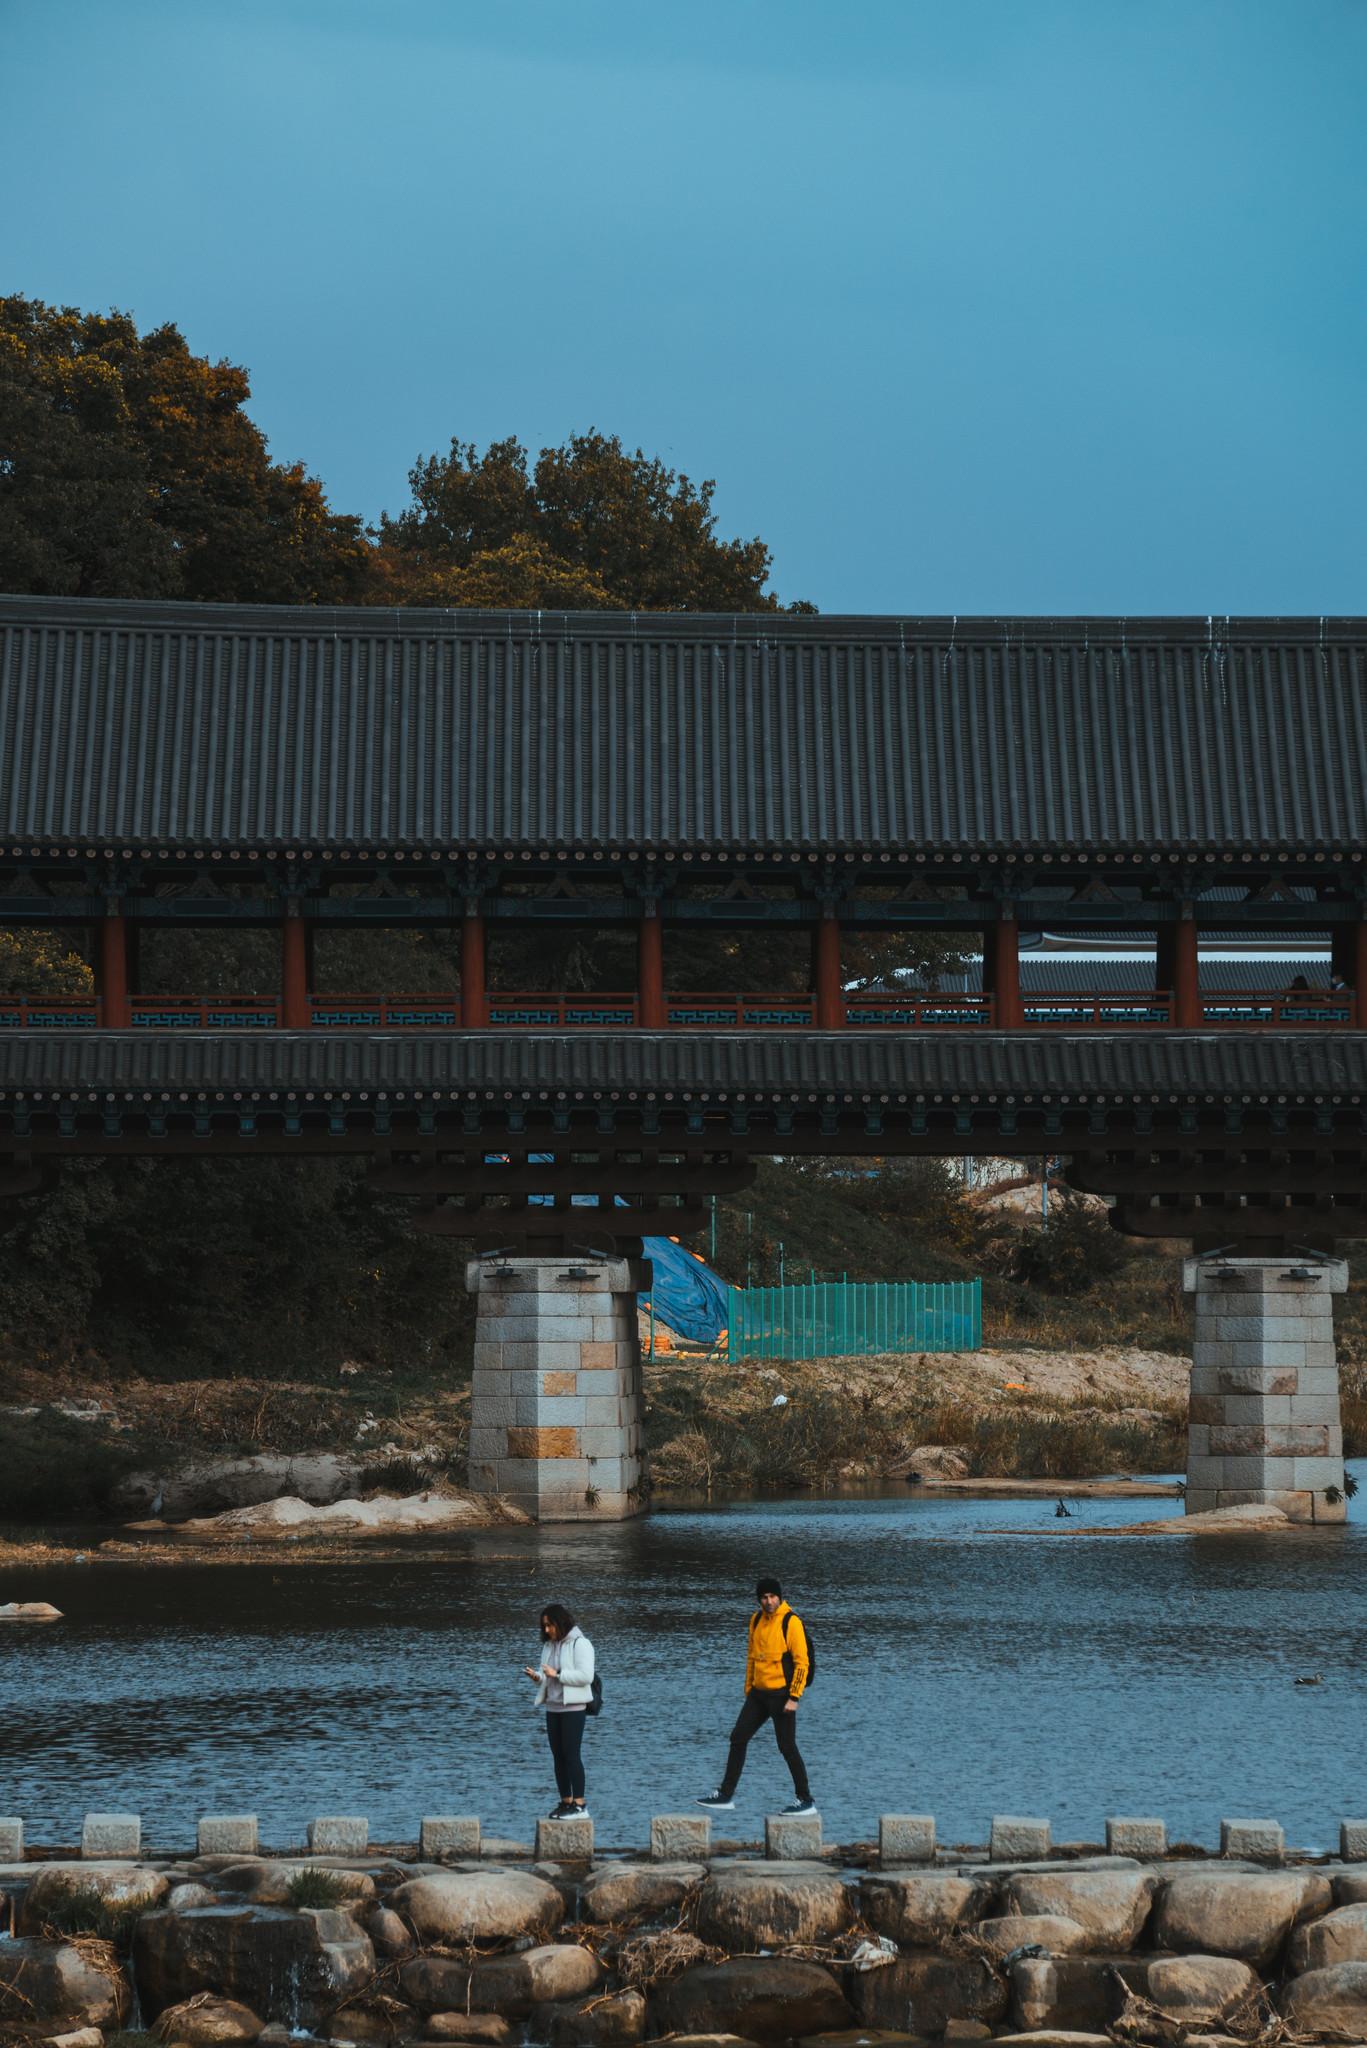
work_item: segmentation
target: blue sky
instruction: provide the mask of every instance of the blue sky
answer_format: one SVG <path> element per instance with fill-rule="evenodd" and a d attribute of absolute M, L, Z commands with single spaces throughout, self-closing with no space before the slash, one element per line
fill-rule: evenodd
<path fill-rule="evenodd" d="M 398 510 L 417 454 L 514 432 L 533 447 L 594 425 L 717 484 L 721 527 L 770 542 L 776 588 L 830 610 L 917 612 L 1367 612 L 1367 0 L 376 0 L 0 0 L 5 79 L 3 288 L 180 325 L 195 349 L 251 368 L 254 412 L 279 458 L 305 458 L 343 511 Z"/>

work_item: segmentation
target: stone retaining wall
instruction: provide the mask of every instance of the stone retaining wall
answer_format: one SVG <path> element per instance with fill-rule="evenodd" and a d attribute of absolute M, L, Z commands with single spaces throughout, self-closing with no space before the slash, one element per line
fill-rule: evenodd
<path fill-rule="evenodd" d="M 1045 1821 L 999 1816 L 984 1852 L 937 1850 L 928 1816 L 884 1816 L 875 1844 L 824 1847 L 818 1822 L 770 1821 L 765 1855 L 710 1839 L 707 1815 L 656 1816 L 647 1853 L 595 1854 L 591 1822 L 543 1823 L 535 1846 L 483 1839 L 473 1817 L 431 1817 L 407 1849 L 370 1846 L 362 1817 L 322 1817 L 311 1826 L 312 1854 L 261 1856 L 251 1816 L 206 1816 L 194 1856 L 142 1854 L 133 1816 L 90 1816 L 81 1858 L 23 1849 L 10 1822 L 0 1832 L 0 1973 L 0 2034 L 94 2048 L 138 2011 L 166 2043 L 287 2045 L 292 2029 L 347 2043 L 472 2042 L 487 2048 L 629 2048 L 664 2037 L 844 2048 L 971 2040 L 1036 2043 L 1367 2041 L 1367 1823 L 1344 1822 L 1339 1858 L 1288 1856 L 1274 1822 L 1226 1821 L 1222 1855 L 1166 1854 L 1161 1821 L 1118 1817 L 1108 1824 L 1109 1854 L 1063 1844 L 1052 1856 Z"/>

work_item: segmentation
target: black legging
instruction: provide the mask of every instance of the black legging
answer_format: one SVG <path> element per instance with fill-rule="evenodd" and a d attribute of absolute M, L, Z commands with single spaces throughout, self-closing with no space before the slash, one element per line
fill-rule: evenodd
<path fill-rule="evenodd" d="M 585 1777 L 581 1754 L 585 1712 L 581 1709 L 576 1711 L 546 1712 L 547 1733 L 553 1760 L 557 1789 L 562 1799 L 583 1798 L 585 1793 Z"/>
<path fill-rule="evenodd" d="M 768 1719 L 773 1721 L 779 1749 L 790 1771 L 796 1797 L 805 1802 L 811 1797 L 805 1765 L 796 1745 L 796 1713 L 786 1712 L 789 1695 L 787 1688 L 762 1689 L 755 1687 L 747 1694 L 731 1735 L 727 1764 L 719 1793 L 728 1799 L 733 1795 L 742 1773 L 749 1741 Z"/>

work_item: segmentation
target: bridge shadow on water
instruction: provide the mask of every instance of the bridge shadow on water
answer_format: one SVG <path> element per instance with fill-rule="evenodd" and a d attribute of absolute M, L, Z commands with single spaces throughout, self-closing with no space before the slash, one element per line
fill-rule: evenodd
<path fill-rule="evenodd" d="M 1106 1813 L 1162 1814 L 1173 1835 L 1214 1843 L 1222 1815 L 1274 1816 L 1295 1844 L 1331 1846 L 1339 1816 L 1360 1810 L 1361 1731 L 1367 1700 L 1367 1617 L 1359 1594 L 1367 1551 L 1367 1508 L 1357 1502 L 1347 1527 L 1225 1539 L 1111 1538 L 1087 1531 L 1173 1512 L 1176 1501 L 1079 1501 L 1071 1521 L 1055 1520 L 1052 1502 L 927 1498 L 895 1486 L 844 1495 L 672 1507 L 636 1524 L 483 1531 L 455 1540 L 440 1564 L 390 1555 L 374 1564 L 69 1568 L 4 1574 L 0 1598 L 52 1598 L 68 1620 L 0 1639 L 1 1810 L 24 1816 L 32 1842 L 74 1842 L 85 1810 L 138 1810 L 153 1844 L 183 1845 L 199 1812 L 256 1811 L 268 1843 L 297 1843 L 315 1812 L 365 1812 L 374 1840 L 411 1838 L 424 1812 L 479 1812 L 487 1832 L 526 1838 L 553 1799 L 544 1734 L 521 1672 L 544 1601 L 565 1599 L 597 1643 L 606 1709 L 585 1740 L 600 1845 L 642 1843 L 651 1812 L 681 1810 L 714 1784 L 741 1689 L 744 1631 L 757 1573 L 776 1571 L 818 1641 L 819 1673 L 799 1726 L 829 1841 L 868 1838 L 881 1811 L 935 1812 L 943 1841 L 983 1841 L 993 1811 L 1049 1815 L 1057 1839 L 1099 1839 Z M 733 1832 L 751 1838 L 790 1791 L 771 1743 L 759 1738 L 742 1784 Z"/>

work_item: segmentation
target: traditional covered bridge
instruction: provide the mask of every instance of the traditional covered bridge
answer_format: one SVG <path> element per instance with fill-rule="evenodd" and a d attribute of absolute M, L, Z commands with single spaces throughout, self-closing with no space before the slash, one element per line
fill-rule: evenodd
<path fill-rule="evenodd" d="M 11 1192 L 33 1188 L 64 1155 L 107 1152 L 365 1151 L 387 1186 L 422 1197 L 422 1224 L 535 1258 L 477 1284 L 514 1293 L 519 1330 L 476 1359 L 502 1421 L 477 1423 L 474 1462 L 490 1481 L 535 1499 L 629 1505 L 637 1429 L 630 1256 L 641 1234 L 695 1222 L 707 1193 L 742 1184 L 756 1153 L 1064 1153 L 1077 1184 L 1115 1195 L 1120 1226 L 1223 1252 L 1241 1323 L 1303 1303 L 1274 1343 L 1320 1345 L 1335 1239 L 1362 1233 L 1367 1057 L 1358 1009 L 1367 989 L 1367 620 L 965 620 L 346 612 L 0 599 L 0 925 L 89 934 L 94 996 L 0 1004 L 0 1153 Z M 1202 1400 L 1268 1398 L 1277 1423 L 1200 1422 L 1192 1497 L 1240 1492 L 1316 1499 L 1342 1445 L 1333 1423 L 1286 1412 L 1285 1359 L 1259 1356 L 1249 1386 L 1199 1389 Z M 277 929 L 280 985 L 275 993 L 160 995 L 139 986 L 139 935 L 164 925 Z M 377 925 L 458 929 L 462 975 L 451 991 L 318 993 L 309 963 L 326 933 Z M 485 943 L 500 925 L 535 931 L 609 927 L 636 935 L 635 987 L 588 993 L 490 988 Z M 1095 990 L 1021 992 L 1019 934 L 1040 929 L 1157 935 L 1152 1001 Z M 813 948 L 810 992 L 675 989 L 670 941 L 696 930 L 805 931 Z M 850 936 L 913 931 L 970 935 L 985 957 L 981 993 L 851 989 L 841 963 Z M 1332 987 L 1224 992 L 1199 972 L 1202 929 L 1330 938 Z M 577 1246 L 618 1282 L 594 1329 L 545 1340 L 611 1352 L 567 1377 L 537 1366 L 538 1318 L 596 1280 L 559 1272 Z M 614 1403 L 572 1425 L 555 1403 Z"/>

